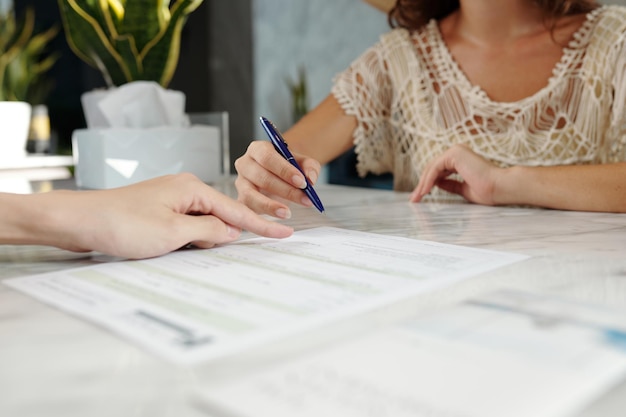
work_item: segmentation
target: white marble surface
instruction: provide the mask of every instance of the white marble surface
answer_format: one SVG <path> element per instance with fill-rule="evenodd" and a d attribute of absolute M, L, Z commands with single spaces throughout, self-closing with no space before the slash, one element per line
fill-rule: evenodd
<path fill-rule="evenodd" d="M 528 208 L 495 208 L 464 204 L 422 203 L 408 204 L 408 195 L 386 191 L 321 185 L 317 190 L 327 209 L 323 215 L 312 209 L 294 208 L 291 223 L 298 229 L 326 225 L 448 243 L 516 252 L 532 255 L 530 259 L 477 277 L 447 289 L 424 295 L 356 322 L 345 323 L 289 345 L 271 346 L 254 354 L 222 362 L 190 367 L 172 365 L 139 349 L 132 344 L 92 324 L 56 310 L 2 285 L 0 290 L 0 416 L 34 417 L 143 416 L 157 417 L 210 415 L 197 399 L 213 380 L 232 376 L 261 361 L 270 362 L 359 332 L 366 328 L 411 314 L 420 314 L 480 293 L 500 288 L 516 288 L 547 293 L 626 310 L 626 215 L 556 211 Z M 112 260 L 98 254 L 80 255 L 49 248 L 0 246 L 0 279 Z M 622 416 L 626 405 L 626 382 L 581 413 L 578 417 L 605 416 Z M 235 193 L 231 185 L 221 188 L 228 193 Z"/>

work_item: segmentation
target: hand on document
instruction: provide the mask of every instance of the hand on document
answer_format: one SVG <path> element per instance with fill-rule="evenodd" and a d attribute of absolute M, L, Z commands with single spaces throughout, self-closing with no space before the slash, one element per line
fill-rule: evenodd
<path fill-rule="evenodd" d="M 97 251 L 110 255 L 132 258 L 146 258 L 162 255 L 191 243 L 199 247 L 206 248 L 233 241 L 238 238 L 242 229 L 267 237 L 283 238 L 291 235 L 293 231 L 290 227 L 272 222 L 259 216 L 248 208 L 205 184 L 189 173 L 161 177 L 121 188 L 93 191 L 57 191 L 29 196 L 15 196 L 16 207 L 14 211 L 32 220 L 13 243 L 45 244 L 75 251 Z M 28 207 L 37 207 L 33 217 L 28 214 L 28 208 L 21 209 L 19 197 L 29 198 Z"/>

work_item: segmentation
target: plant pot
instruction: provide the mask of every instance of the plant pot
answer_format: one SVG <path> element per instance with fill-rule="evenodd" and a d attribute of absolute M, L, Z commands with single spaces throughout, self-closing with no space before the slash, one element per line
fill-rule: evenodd
<path fill-rule="evenodd" d="M 219 180 L 223 176 L 220 129 L 213 126 L 193 126 L 185 127 L 123 128 L 80 129 L 73 132 L 72 142 L 76 181 L 79 188 L 100 189 L 120 187 L 163 175 L 184 172 L 193 173 L 206 183 L 212 183 Z"/>
<path fill-rule="evenodd" d="M 28 136 L 31 116 L 31 106 L 28 102 L 14 101 L 0 101 L 0 160 L 9 160 L 17 158 L 24 158 L 26 154 L 26 144 Z"/>

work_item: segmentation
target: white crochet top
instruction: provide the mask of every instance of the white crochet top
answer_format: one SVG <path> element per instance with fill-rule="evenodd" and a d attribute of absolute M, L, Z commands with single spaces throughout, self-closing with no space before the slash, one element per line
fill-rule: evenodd
<path fill-rule="evenodd" d="M 496 102 L 490 99 L 480 87 L 470 83 L 447 49 L 435 19 L 414 33 L 403 29 L 394 29 L 382 36 L 380 41 L 353 62 L 349 68 L 335 77 L 332 93 L 347 114 L 356 116 L 358 124 L 354 137 L 358 174 L 392 172 L 394 177 L 394 190 L 410 191 L 415 187 L 426 164 L 453 144 L 462 143 L 499 166 L 587 164 L 626 160 L 626 7 L 604 6 L 591 12 L 564 52 L 547 85 L 535 94 L 515 102 Z"/>

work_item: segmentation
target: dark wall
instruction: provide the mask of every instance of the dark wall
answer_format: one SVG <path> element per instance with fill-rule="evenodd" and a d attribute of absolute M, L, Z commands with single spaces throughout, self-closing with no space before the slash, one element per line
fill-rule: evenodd
<path fill-rule="evenodd" d="M 199 8 L 191 14 L 185 27 L 179 66 L 170 87 L 187 93 L 187 111 L 192 112 L 215 111 L 228 111 L 230 122 L 230 160 L 233 161 L 244 152 L 253 135 L 253 101 L 254 88 L 253 83 L 252 0 L 205 0 Z"/>
<path fill-rule="evenodd" d="M 169 88 L 183 91 L 187 98 L 186 108 L 188 112 L 228 111 L 230 118 L 231 148 L 231 162 L 243 152 L 253 134 L 253 124 L 252 11 L 251 0 L 206 0 L 189 16 L 182 33 L 179 64 Z M 62 31 L 50 45 L 50 49 L 61 53 L 61 57 L 49 74 L 55 85 L 46 103 L 49 108 L 52 129 L 58 137 L 59 150 L 67 152 L 71 149 L 71 134 L 74 129 L 86 127 L 80 101 L 80 94 L 105 85 L 100 73 L 77 58 L 69 48 Z M 38 27 L 42 30 L 56 24 L 60 26 L 61 22 L 57 0 L 15 0 L 15 8 L 19 15 L 29 5 L 34 5 Z"/>

